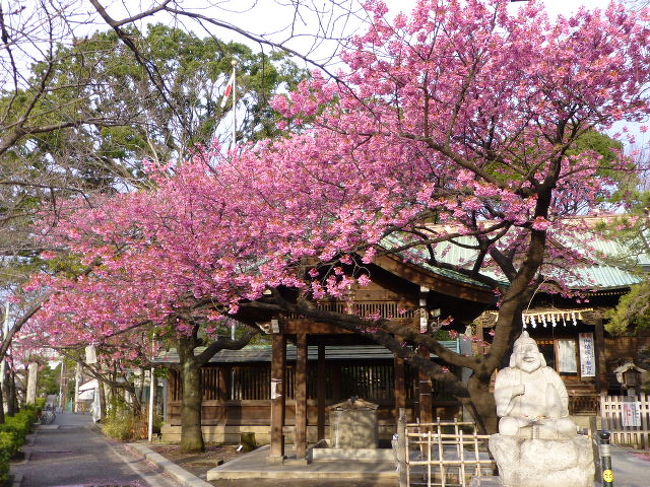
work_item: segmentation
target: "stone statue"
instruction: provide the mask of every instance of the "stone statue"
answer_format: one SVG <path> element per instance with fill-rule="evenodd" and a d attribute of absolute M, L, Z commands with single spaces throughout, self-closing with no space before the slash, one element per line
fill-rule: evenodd
<path fill-rule="evenodd" d="M 555 370 L 548 367 L 534 340 L 524 331 L 514 344 L 509 366 L 498 373 L 495 384 L 495 397 L 499 422 L 499 433 L 490 436 L 489 447 L 497 463 L 503 485 L 509 487 L 546 487 L 550 485 L 580 487 L 593 487 L 594 466 L 592 451 L 589 438 L 577 434 L 577 428 L 569 416 L 567 391 L 562 380 Z"/>
<path fill-rule="evenodd" d="M 577 427 L 569 417 L 567 390 L 558 373 L 547 365 L 535 342 L 525 330 L 515 342 L 509 366 L 498 373 L 495 385 L 495 398 L 497 406 L 497 414 L 500 418 L 499 429 L 500 434 L 532 438 L 554 439 L 571 437 L 577 435 Z"/>

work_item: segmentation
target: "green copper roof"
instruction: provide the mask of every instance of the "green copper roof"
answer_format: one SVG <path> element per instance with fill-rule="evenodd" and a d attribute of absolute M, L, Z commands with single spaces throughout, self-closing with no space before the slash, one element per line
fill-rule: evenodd
<path fill-rule="evenodd" d="M 429 272 L 461 282 L 484 288 L 490 288 L 490 286 L 482 282 L 456 271 L 432 265 L 426 262 L 427 258 L 427 250 L 421 247 L 415 247 L 399 252 L 401 258 L 424 269 Z M 406 245 L 408 241 L 401 235 L 394 233 L 384 238 L 380 243 L 382 247 L 389 251 Z M 456 265 L 456 262 L 460 262 L 464 261 L 460 251 L 450 259 L 447 255 L 445 259 L 439 259 L 443 262 Z M 456 248 L 460 250 L 466 250 L 451 244 L 447 244 L 452 248 Z M 493 277 L 486 273 L 486 276 Z"/>
<path fill-rule="evenodd" d="M 552 237 L 554 243 L 596 258 L 597 265 L 585 263 L 584 267 L 571 269 L 574 275 L 563 278 L 572 289 L 592 289 L 601 290 L 627 287 L 642 281 L 635 271 L 650 267 L 650 254 L 631 255 L 630 250 L 619 242 L 605 238 L 599 233 L 586 229 L 580 232 L 579 237 Z M 462 236 L 454 238 L 454 242 L 447 241 L 436 244 L 434 248 L 434 254 L 437 261 L 467 269 L 471 268 L 478 252 L 470 247 L 477 243 L 473 237 Z M 397 252 L 403 259 L 416 265 L 429 272 L 453 279 L 457 281 L 483 287 L 490 286 L 463 274 L 426 263 L 429 251 L 421 246 Z M 382 240 L 381 245 L 388 251 L 405 246 L 409 241 L 409 235 L 394 233 Z M 483 269 L 480 274 L 506 284 L 504 276 L 492 270 Z"/>

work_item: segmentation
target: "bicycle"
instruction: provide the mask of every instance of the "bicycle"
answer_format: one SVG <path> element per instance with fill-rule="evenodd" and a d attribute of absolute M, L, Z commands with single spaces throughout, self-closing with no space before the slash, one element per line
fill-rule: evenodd
<path fill-rule="evenodd" d="M 39 417 L 39 423 L 42 425 L 48 425 L 53 423 L 56 417 L 56 415 L 54 411 L 48 408 L 46 408 L 41 411 L 41 413 Z"/>

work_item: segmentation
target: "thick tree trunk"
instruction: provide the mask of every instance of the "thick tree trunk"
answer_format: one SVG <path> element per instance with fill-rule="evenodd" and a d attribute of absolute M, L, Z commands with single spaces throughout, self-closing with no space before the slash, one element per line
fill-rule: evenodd
<path fill-rule="evenodd" d="M 146 372 L 144 367 L 140 367 L 140 388 L 138 397 L 135 397 L 135 390 L 133 391 L 134 405 L 134 409 L 137 409 L 138 414 L 141 410 L 141 406 L 144 402 L 145 398 L 145 374 Z"/>
<path fill-rule="evenodd" d="M 183 385 L 181 420 L 182 430 L 180 448 L 182 452 L 202 452 L 205 448 L 201 427 L 201 403 L 200 374 L 199 367 L 192 363 L 181 364 Z"/>
<path fill-rule="evenodd" d="M 0 380 L 0 424 L 4 424 L 5 422 L 4 401 L 3 393 L 2 380 Z"/>
<path fill-rule="evenodd" d="M 199 326 L 195 325 L 192 335 L 179 338 L 177 343 L 183 392 L 182 397 L 181 425 L 182 429 L 180 449 L 184 452 L 203 452 L 205 447 L 201 429 L 201 414 L 202 394 L 200 380 L 200 370 L 217 351 L 225 348 L 233 350 L 240 349 L 250 342 L 251 338 L 260 332 L 256 328 L 242 337 L 235 339 L 223 337 L 207 345 L 205 349 L 199 354 L 195 354 L 196 348 L 202 343 L 198 336 Z"/>
<path fill-rule="evenodd" d="M 482 434 L 492 434 L 498 432 L 498 419 L 496 415 L 496 403 L 493 395 L 489 390 L 491 374 L 479 373 L 474 372 L 469 379 L 467 386 L 470 395 L 471 407 L 473 409 L 472 413 Z"/>
<path fill-rule="evenodd" d="M 10 416 L 14 416 L 18 410 L 17 404 L 16 387 L 14 375 L 11 372 L 8 377 L 7 406 L 7 414 Z"/>
<path fill-rule="evenodd" d="M 99 398 L 100 416 L 99 421 L 105 420 L 107 412 L 107 402 L 105 385 L 102 381 L 98 381 L 98 389 Z"/>
<path fill-rule="evenodd" d="M 181 338 L 179 341 L 179 353 L 181 372 L 181 377 L 183 386 L 181 418 L 181 435 L 180 450 L 183 452 L 203 452 L 205 448 L 201 427 L 201 405 L 202 399 L 200 385 L 200 366 L 198 362 L 194 357 L 194 348 L 191 344 L 189 339 Z"/>

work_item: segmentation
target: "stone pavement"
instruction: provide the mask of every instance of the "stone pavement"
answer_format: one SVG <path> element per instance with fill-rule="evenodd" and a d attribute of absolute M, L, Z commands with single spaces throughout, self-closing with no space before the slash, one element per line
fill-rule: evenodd
<path fill-rule="evenodd" d="M 11 465 L 11 474 L 22 474 L 22 487 L 66 487 L 97 486 L 178 487 L 178 485 L 147 462 L 129 456 L 123 446 L 108 440 L 96 430 L 89 415 L 66 413 L 58 413 L 54 425 L 38 426 L 24 448 L 26 461 Z"/>
<path fill-rule="evenodd" d="M 650 451 L 634 450 L 630 448 L 625 448 L 611 445 L 612 463 L 612 468 L 614 472 L 614 485 L 617 487 L 646 487 L 650 486 Z"/>
<path fill-rule="evenodd" d="M 109 441 L 93 427 L 90 415 L 58 414 L 54 425 L 40 426 L 25 448 L 26 461 L 11 466 L 12 474 L 23 474 L 22 487 L 206 487 L 210 484 L 219 487 L 397 487 L 397 481 L 393 472 L 376 475 L 369 464 L 364 467 L 366 475 L 360 475 L 343 480 L 313 476 L 309 478 L 292 478 L 300 466 L 283 466 L 272 478 L 260 479 L 218 479 L 208 483 L 186 472 L 141 444 L 136 448 Z M 612 446 L 612 460 L 616 487 L 650 487 L 650 453 Z M 242 469 L 248 461 L 252 461 L 256 455 L 245 462 L 236 462 L 228 467 L 234 471 Z"/>
<path fill-rule="evenodd" d="M 363 462 L 353 459 L 330 462 L 315 462 L 308 464 L 289 461 L 280 465 L 274 465 L 267 462 L 269 447 L 265 446 L 213 469 L 207 472 L 207 481 L 215 480 L 218 486 L 220 480 L 267 479 L 295 480 L 346 481 L 354 480 L 359 481 L 390 482 L 395 486 L 397 479 L 396 465 L 391 461 L 375 462 Z M 289 458 L 293 451 L 288 451 Z"/>

